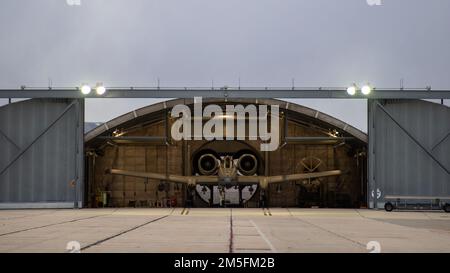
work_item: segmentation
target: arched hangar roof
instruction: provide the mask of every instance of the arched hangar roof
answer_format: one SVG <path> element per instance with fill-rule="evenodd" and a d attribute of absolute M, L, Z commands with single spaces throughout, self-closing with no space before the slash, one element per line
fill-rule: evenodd
<path fill-rule="evenodd" d="M 367 143 L 367 135 L 363 132 L 352 126 L 336 118 L 316 110 L 295 103 L 274 99 L 206 99 L 202 101 L 204 105 L 214 103 L 221 104 L 225 103 L 232 104 L 256 104 L 279 105 L 280 110 L 284 110 L 294 114 L 299 115 L 304 118 L 315 121 L 330 128 L 334 128 L 364 143 Z M 193 99 L 174 99 L 154 104 L 132 111 L 106 122 L 90 131 L 85 134 L 85 142 L 88 143 L 92 141 L 99 136 L 109 135 L 113 130 L 132 126 L 148 120 L 149 117 L 166 109 L 170 109 L 178 104 L 192 105 L 194 101 Z"/>

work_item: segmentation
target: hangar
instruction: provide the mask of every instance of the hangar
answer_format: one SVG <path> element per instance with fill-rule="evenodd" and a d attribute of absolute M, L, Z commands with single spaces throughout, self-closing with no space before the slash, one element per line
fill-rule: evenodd
<path fill-rule="evenodd" d="M 175 99 L 141 108 L 102 124 L 84 135 L 84 98 L 72 91 L 17 91 L 4 93 L 2 97 L 20 96 L 34 99 L 17 102 L 0 107 L 0 208 L 43 207 L 98 207 L 196 206 L 201 207 L 225 205 L 229 206 L 256 207 L 263 204 L 271 206 L 330 207 L 382 207 L 388 194 L 418 195 L 450 195 L 450 136 L 450 111 L 448 107 L 418 99 L 438 96 L 447 98 L 449 92 L 396 92 L 377 90 L 377 94 L 369 98 L 368 135 L 337 119 L 312 109 L 284 101 L 268 98 L 274 94 L 262 90 L 258 99 L 247 98 L 256 93 L 232 90 L 217 91 L 204 100 L 204 104 L 280 105 L 280 147 L 274 152 L 262 152 L 258 149 L 260 140 L 217 141 L 191 140 L 175 141 L 168 132 L 173 121 L 169 114 L 174 105 L 184 104 L 192 108 L 193 100 L 186 94 L 184 99 Z M 243 176 L 250 177 L 250 182 L 240 185 L 231 185 L 223 188 L 206 183 L 187 184 L 182 182 L 202 176 L 215 175 L 223 162 L 233 162 L 238 180 Z M 345 91 L 333 91 L 319 90 L 314 93 L 306 91 L 305 96 L 336 97 L 345 98 Z M 255 178 L 273 178 L 277 183 L 267 185 L 255 182 Z M 133 90 L 128 92 L 127 97 L 139 97 L 142 93 Z M 292 91 L 283 91 L 284 97 L 300 96 Z M 121 93 L 111 93 L 111 97 L 120 97 Z M 187 178 L 173 180 L 170 176 Z"/>
<path fill-rule="evenodd" d="M 288 181 L 269 187 L 267 193 L 267 203 L 273 206 L 359 207 L 365 204 L 366 169 L 365 171 L 367 135 L 341 121 L 312 109 L 278 100 L 264 99 L 216 100 L 212 99 L 204 102 L 205 107 L 211 104 L 223 105 L 238 104 L 246 105 L 251 104 L 280 105 L 280 146 L 273 152 L 261 152 L 259 148 L 259 140 L 190 140 L 174 141 L 169 134 L 172 122 L 170 112 L 173 106 L 181 104 L 192 106 L 193 100 L 178 99 L 148 106 L 126 114 L 102 125 L 87 133 L 85 137 L 87 160 L 86 168 L 88 185 L 87 193 L 90 206 L 98 206 L 99 192 L 106 192 L 111 205 L 116 206 L 142 205 L 146 206 L 166 200 L 173 200 L 173 204 L 184 204 L 191 197 L 183 185 L 139 177 L 115 176 L 104 172 L 109 169 L 121 169 L 129 171 L 164 173 L 178 175 L 205 175 L 211 170 L 206 170 L 207 156 L 218 158 L 228 156 L 238 159 L 245 155 L 252 165 L 248 175 L 287 175 L 295 173 L 314 172 L 338 169 L 343 172 L 340 176 Z M 257 183 L 253 186 L 237 186 L 226 189 L 225 200 L 229 205 L 255 207 L 259 206 L 261 196 Z M 218 204 L 218 186 L 206 186 L 198 184 L 192 198 L 193 206 L 213 206 Z M 241 173 L 246 171 L 240 168 Z"/>

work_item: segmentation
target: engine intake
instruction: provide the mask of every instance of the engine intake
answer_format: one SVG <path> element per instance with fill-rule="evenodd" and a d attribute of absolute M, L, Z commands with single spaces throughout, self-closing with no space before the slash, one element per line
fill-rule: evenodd
<path fill-rule="evenodd" d="M 254 175 L 257 171 L 258 165 L 258 161 L 256 157 L 254 155 L 250 154 L 244 154 L 239 157 L 237 166 L 240 172 L 244 175 Z"/>
<path fill-rule="evenodd" d="M 218 161 L 216 157 L 212 154 L 207 154 L 201 155 L 198 161 L 198 169 L 201 175 L 213 175 L 217 173 L 218 169 Z"/>

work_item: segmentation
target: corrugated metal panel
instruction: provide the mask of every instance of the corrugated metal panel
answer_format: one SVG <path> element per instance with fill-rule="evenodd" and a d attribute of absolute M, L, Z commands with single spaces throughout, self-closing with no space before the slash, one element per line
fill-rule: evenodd
<path fill-rule="evenodd" d="M 33 99 L 7 105 L 0 108 L 0 203 L 22 203 L 45 202 L 49 203 L 78 202 L 82 200 L 82 170 L 83 166 L 82 157 L 83 148 L 82 143 L 83 134 L 82 129 L 83 101 L 60 99 Z M 17 160 L 10 164 L 22 151 L 23 153 Z M 75 185 L 70 183 L 72 180 L 78 181 Z"/>
<path fill-rule="evenodd" d="M 434 103 L 418 100 L 399 100 L 382 102 L 374 100 L 369 102 L 369 203 L 373 206 L 374 197 L 372 193 L 379 189 L 381 195 L 377 205 L 383 207 L 385 195 L 450 196 L 450 108 Z"/>

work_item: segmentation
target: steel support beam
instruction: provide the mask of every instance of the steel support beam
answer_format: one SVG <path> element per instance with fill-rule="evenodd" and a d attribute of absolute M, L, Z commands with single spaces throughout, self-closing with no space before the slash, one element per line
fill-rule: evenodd
<path fill-rule="evenodd" d="M 126 141 L 145 142 L 163 141 L 167 140 L 165 136 L 117 136 L 119 137 L 111 136 L 100 136 L 97 138 L 101 139 L 119 141 Z"/>
<path fill-rule="evenodd" d="M 89 98 L 190 98 L 194 97 L 213 98 L 325 98 L 348 99 L 450 99 L 450 90 L 412 89 L 374 89 L 370 95 L 363 95 L 359 92 L 353 96 L 348 95 L 345 88 L 319 88 L 315 89 L 293 88 L 108 88 L 106 93 L 101 96 L 96 95 L 94 90 L 88 95 L 84 95 L 76 88 L 44 89 L 27 88 L 23 89 L 0 89 L 0 98 L 72 98 L 76 99 Z"/>
<path fill-rule="evenodd" d="M 85 169 L 84 158 L 84 127 L 85 121 L 84 117 L 85 107 L 85 103 L 84 99 L 79 99 L 75 101 L 75 105 L 77 120 L 77 124 L 75 133 L 76 139 L 76 164 L 75 168 L 76 172 L 76 187 L 75 192 L 76 194 L 75 199 L 74 208 L 81 208 L 85 206 L 85 189 L 86 185 L 85 182 L 84 167 Z"/>
<path fill-rule="evenodd" d="M 21 148 L 11 139 L 4 133 L 0 130 L 0 136 L 1 136 L 6 139 L 9 143 L 13 144 L 13 145 L 16 149 L 21 150 Z"/>
<path fill-rule="evenodd" d="M 289 141 L 300 141 L 298 142 L 305 141 L 331 141 L 329 140 L 336 141 L 352 140 L 356 139 L 353 137 L 305 137 L 302 136 L 298 137 L 286 137 L 286 140 Z"/>
<path fill-rule="evenodd" d="M 367 186 L 368 190 L 367 195 L 368 206 L 371 208 L 378 209 L 377 183 L 375 175 L 376 162 L 375 157 L 379 155 L 375 155 L 375 141 L 376 143 L 375 134 L 375 125 L 376 109 L 377 109 L 376 105 L 377 101 L 371 99 L 367 101 L 368 103 L 368 149 L 367 172 Z"/>
<path fill-rule="evenodd" d="M 434 145 L 433 146 L 431 150 L 432 151 L 434 151 L 435 147 L 436 148 L 442 143 L 450 136 L 450 132 L 448 132 L 443 138 Z"/>
<path fill-rule="evenodd" d="M 97 138 L 104 140 L 109 140 L 119 144 L 132 144 L 149 143 L 168 145 L 167 137 L 161 136 L 122 136 L 118 137 L 110 136 L 100 136 Z"/>
<path fill-rule="evenodd" d="M 290 144 L 294 143 L 299 144 L 320 144 L 318 145 L 325 144 L 335 144 L 341 142 L 350 141 L 356 139 L 353 137 L 286 137 L 284 139 L 286 143 Z"/>

